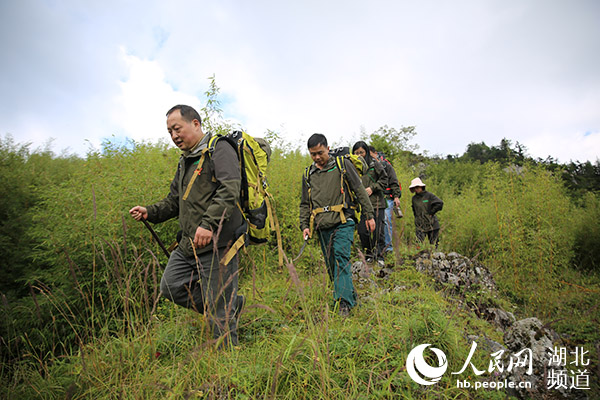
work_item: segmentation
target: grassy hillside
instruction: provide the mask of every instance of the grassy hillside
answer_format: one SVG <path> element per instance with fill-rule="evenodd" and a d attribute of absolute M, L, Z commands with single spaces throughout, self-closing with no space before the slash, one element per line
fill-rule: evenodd
<path fill-rule="evenodd" d="M 140 144 L 118 148 L 107 143 L 102 150 L 79 161 L 50 156 L 40 168 L 61 168 L 61 173 L 48 174 L 47 181 L 30 181 L 32 157 L 3 158 L 3 176 L 21 170 L 13 182 L 29 182 L 35 191 L 23 189 L 19 204 L 26 240 L 19 250 L 27 257 L 20 277 L 11 283 L 17 290 L 3 292 L 1 396 L 7 398 L 157 398 L 415 398 L 504 398 L 504 392 L 457 389 L 455 377 L 446 374 L 438 384 L 426 387 L 414 383 L 405 371 L 407 353 L 418 344 L 430 343 L 446 353 L 451 371 L 459 371 L 470 350 L 469 334 L 502 342 L 502 334 L 414 268 L 412 257 L 422 249 L 415 242 L 409 192 L 405 189 L 402 202 L 405 218 L 396 221 L 395 253 L 387 259 L 392 275 L 356 281 L 361 303 L 348 319 L 341 319 L 333 308 L 331 290 L 318 244 L 312 242 L 295 265 L 278 269 L 276 251 L 272 245 L 252 247 L 241 258 L 240 290 L 249 298 L 241 322 L 239 347 L 231 351 L 215 351 L 207 342 L 206 324 L 203 317 L 159 298 L 157 284 L 166 259 L 143 226 L 126 215 L 130 206 L 158 201 L 166 194 L 179 154 L 166 144 Z M 415 165 L 401 158 L 394 161 L 402 185 L 406 188 L 412 178 L 422 173 L 431 191 L 443 199 L 441 252 L 455 251 L 483 262 L 494 274 L 501 293 L 493 300 L 519 318 L 537 316 L 562 335 L 563 346 L 589 350 L 592 393 L 600 396 L 597 385 L 599 329 L 600 282 L 598 270 L 574 266 L 582 234 L 595 247 L 599 224 L 598 197 L 592 193 L 583 205 L 571 201 L 561 181 L 543 169 L 532 165 L 519 172 L 505 171 L 500 165 L 466 163 Z M 269 175 L 288 259 L 294 258 L 301 246 L 298 218 L 301 173 L 310 160 L 298 150 L 274 151 Z M 175 239 L 176 220 L 154 227 L 165 243 Z M 477 352 L 471 362 L 483 366 L 489 362 L 489 353 Z M 291 279 L 290 269 L 299 275 L 299 283 Z M 12 270 L 6 261 L 2 271 Z M 8 145 L 5 154 L 15 153 Z"/>
<path fill-rule="evenodd" d="M 501 337 L 491 327 L 447 300 L 434 289 L 430 279 L 414 270 L 410 262 L 395 268 L 391 279 L 378 279 L 359 286 L 360 304 L 350 318 L 342 319 L 332 310 L 331 291 L 324 271 L 300 272 L 301 288 L 294 286 L 286 273 L 279 273 L 257 261 L 255 266 L 247 259 L 243 266 L 242 290 L 249 299 L 240 330 L 240 346 L 232 351 L 216 351 L 207 344 L 206 324 L 203 317 L 158 299 L 155 310 L 147 319 L 133 316 L 120 321 L 120 328 L 98 334 L 68 357 L 50 360 L 41 371 L 36 365 L 20 368 L 5 393 L 10 398 L 163 398 L 325 398 L 456 398 L 461 392 L 448 377 L 434 388 L 425 390 L 411 381 L 404 371 L 405 356 L 416 344 L 431 343 L 448 354 L 453 370 L 460 369 L 459 360 L 465 360 L 469 348 L 463 332 L 492 338 L 501 342 Z M 485 398 L 503 398 L 498 392 L 485 393 Z M 472 361 L 483 365 L 486 361 L 482 354 Z M 312 249 L 306 257 L 318 257 L 318 252 Z"/>

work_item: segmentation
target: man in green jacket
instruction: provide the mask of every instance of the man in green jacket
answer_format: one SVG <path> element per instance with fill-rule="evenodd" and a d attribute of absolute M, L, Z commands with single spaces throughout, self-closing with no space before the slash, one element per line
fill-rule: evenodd
<path fill-rule="evenodd" d="M 313 134 L 308 141 L 308 147 L 313 163 L 306 169 L 302 182 L 302 193 L 300 207 L 300 227 L 306 240 L 315 231 L 318 235 L 329 275 L 334 285 L 334 300 L 339 302 L 339 314 L 346 317 L 356 304 L 356 294 L 353 286 L 350 260 L 351 248 L 354 236 L 355 218 L 354 204 L 350 193 L 352 192 L 361 209 L 367 228 L 372 232 L 375 228 L 375 222 L 373 218 L 373 209 L 368 195 L 352 162 L 344 157 L 343 166 L 345 172 L 341 171 L 335 158 L 330 156 L 326 137 L 321 134 Z"/>
<path fill-rule="evenodd" d="M 416 228 L 416 236 L 418 241 L 422 242 L 427 236 L 431 244 L 438 245 L 439 239 L 440 224 L 435 214 L 443 209 L 443 201 L 433 194 L 425 190 L 425 185 L 420 178 L 416 178 L 411 181 L 410 190 L 414 194 L 412 201 L 412 207 L 414 215 L 414 220 Z"/>
<path fill-rule="evenodd" d="M 237 154 L 232 145 L 225 140 L 219 139 L 209 152 L 208 144 L 212 135 L 202 133 L 200 115 L 191 107 L 184 105 L 176 105 L 167 112 L 167 129 L 173 142 L 182 152 L 175 176 L 170 186 L 170 191 L 166 198 L 150 206 L 135 206 L 129 212 L 137 221 L 145 219 L 156 224 L 178 216 L 182 235 L 177 248 L 172 252 L 160 283 L 161 294 L 177 304 L 207 315 L 214 339 L 223 338 L 222 344 L 237 344 L 237 320 L 244 298 L 237 295 L 238 285 L 238 264 L 237 255 L 227 251 L 242 232 L 244 225 L 243 218 L 238 208 L 241 178 Z"/>

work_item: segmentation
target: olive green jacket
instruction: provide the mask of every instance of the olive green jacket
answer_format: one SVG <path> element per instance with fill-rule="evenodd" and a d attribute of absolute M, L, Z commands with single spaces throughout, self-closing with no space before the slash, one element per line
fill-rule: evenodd
<path fill-rule="evenodd" d="M 380 162 L 371 158 L 371 162 L 368 166 L 367 172 L 362 177 L 362 183 L 365 188 L 370 187 L 373 193 L 369 196 L 373 209 L 378 210 L 387 208 L 387 202 L 384 196 L 388 181 L 387 175 L 383 166 Z"/>
<path fill-rule="evenodd" d="M 417 230 L 425 232 L 440 229 L 440 224 L 435 214 L 443 208 L 443 201 L 433 194 L 426 191 L 414 195 L 412 199 L 412 209 L 413 209 L 415 225 Z"/>
<path fill-rule="evenodd" d="M 380 162 L 384 168 L 387 175 L 387 186 L 384 192 L 386 199 L 400 198 L 402 193 L 400 185 L 395 170 L 392 165 L 388 160 L 382 159 Z"/>
<path fill-rule="evenodd" d="M 334 206 L 340 204 L 345 204 L 349 207 L 344 207 L 343 212 L 346 219 L 355 218 L 355 211 L 352 207 L 353 203 L 350 191 L 354 194 L 354 202 L 360 205 L 361 211 L 368 219 L 373 218 L 373 209 L 368 195 L 354 166 L 350 160 L 344 159 L 346 170 L 343 193 L 340 186 L 341 178 L 341 172 L 337 166 L 335 157 L 331 157 L 323 169 L 318 168 L 314 163 L 308 167 L 308 179 L 303 175 L 300 209 L 300 228 L 303 230 L 310 227 L 310 219 L 312 210 L 324 207 Z M 320 213 L 315 216 L 314 229 L 329 229 L 338 225 L 341 221 L 340 213 L 330 211 Z M 309 186 L 312 190 L 309 198 Z"/>
<path fill-rule="evenodd" d="M 221 228 L 216 246 L 220 248 L 228 246 L 236 239 L 238 229 L 243 225 L 243 218 L 238 206 L 241 181 L 241 177 L 237 155 L 232 145 L 223 140 L 217 141 L 211 154 L 207 151 L 201 166 L 200 174 L 196 177 L 185 200 L 184 196 L 193 175 L 197 173 L 203 150 L 206 148 L 212 134 L 207 134 L 191 151 L 182 153 L 175 176 L 170 185 L 170 191 L 166 198 L 154 204 L 147 207 L 149 221 L 155 223 L 162 222 L 178 216 L 182 237 L 179 244 L 185 255 L 190 256 L 194 255 L 192 243 L 198 226 L 210 230 L 215 234 Z M 195 249 L 197 254 L 213 251 L 213 242 L 204 247 Z"/>

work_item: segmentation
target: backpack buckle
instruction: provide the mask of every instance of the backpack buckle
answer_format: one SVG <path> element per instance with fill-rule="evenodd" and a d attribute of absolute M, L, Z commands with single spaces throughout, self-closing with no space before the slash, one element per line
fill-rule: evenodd
<path fill-rule="evenodd" d="M 330 207 L 328 206 L 324 206 L 323 208 L 323 212 L 328 212 L 330 211 Z"/>

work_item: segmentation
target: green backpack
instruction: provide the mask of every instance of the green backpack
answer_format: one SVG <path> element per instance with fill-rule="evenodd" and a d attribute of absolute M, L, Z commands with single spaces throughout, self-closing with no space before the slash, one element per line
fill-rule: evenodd
<path fill-rule="evenodd" d="M 241 177 L 240 203 L 238 204 L 247 223 L 246 230 L 231 247 L 222 262 L 226 265 L 240 248 L 247 244 L 259 244 L 267 242 L 271 235 L 271 231 L 276 231 L 279 257 L 279 266 L 283 265 L 282 239 L 278 222 L 274 207 L 274 197 L 267 191 L 268 187 L 266 175 L 268 163 L 270 161 L 271 151 L 269 144 L 263 138 L 255 138 L 242 131 L 235 131 L 226 135 L 213 135 L 208 144 L 208 151 L 211 155 L 218 140 L 225 140 L 233 146 L 237 152 L 240 165 Z"/>

